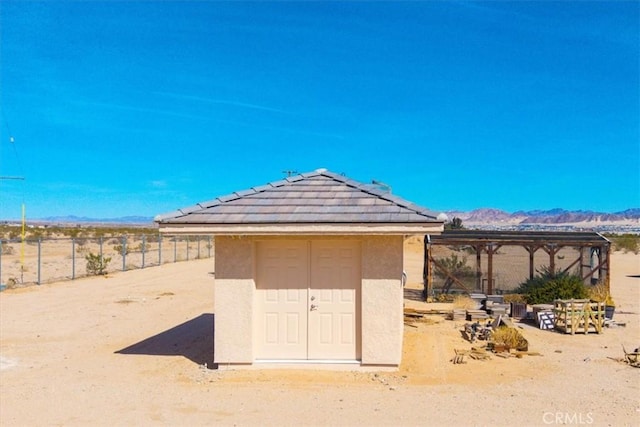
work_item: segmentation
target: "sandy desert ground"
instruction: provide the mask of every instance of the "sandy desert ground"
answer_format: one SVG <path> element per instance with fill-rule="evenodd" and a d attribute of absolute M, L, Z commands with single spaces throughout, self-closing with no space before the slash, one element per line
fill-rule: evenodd
<path fill-rule="evenodd" d="M 615 252 L 612 261 L 612 292 L 618 304 L 615 318 L 627 326 L 608 329 L 602 334 L 566 335 L 520 324 L 532 350 L 543 355 L 469 362 L 461 365 L 450 364 L 455 349 L 470 348 L 459 332 L 463 324 L 435 316 L 405 329 L 403 364 L 397 372 L 372 372 L 284 369 L 232 371 L 212 369 L 213 327 L 213 258 L 113 274 L 107 277 L 86 278 L 0 292 L 0 425 L 183 425 L 394 425 L 499 425 L 640 425 L 640 371 L 613 359 L 622 357 L 622 344 L 629 350 L 640 346 L 640 256 Z M 409 278 L 409 288 L 418 289 L 422 265 L 419 245 L 407 246 L 405 265 Z M 424 307 L 423 303 L 408 299 L 407 306 Z"/>

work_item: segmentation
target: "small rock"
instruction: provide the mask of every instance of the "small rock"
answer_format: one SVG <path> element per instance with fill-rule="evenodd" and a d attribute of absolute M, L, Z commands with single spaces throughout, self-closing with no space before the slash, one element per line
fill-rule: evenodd
<path fill-rule="evenodd" d="M 390 389 L 389 390 L 393 391 L 396 390 L 396 387 L 392 386 L 388 388 Z"/>

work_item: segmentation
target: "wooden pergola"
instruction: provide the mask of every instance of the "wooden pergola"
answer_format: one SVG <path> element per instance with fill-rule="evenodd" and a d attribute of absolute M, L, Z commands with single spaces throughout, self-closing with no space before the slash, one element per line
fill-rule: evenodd
<path fill-rule="evenodd" d="M 485 253 L 487 257 L 487 294 L 493 294 L 493 259 L 499 249 L 505 246 L 519 246 L 525 248 L 529 255 L 529 277 L 533 278 L 535 273 L 534 256 L 538 250 L 542 250 L 548 254 L 550 271 L 556 271 L 556 255 L 563 247 L 572 247 L 578 250 L 579 255 L 563 272 L 578 266 L 581 277 L 585 281 L 591 279 L 597 273 L 600 281 L 609 291 L 610 285 L 610 258 L 611 242 L 599 233 L 593 232 L 554 232 L 510 231 L 450 230 L 445 230 L 441 235 L 426 235 L 424 241 L 424 251 L 425 255 L 423 277 L 428 296 L 433 292 L 433 275 L 434 269 L 466 290 L 471 291 L 455 275 L 433 257 L 432 247 L 437 245 L 456 246 L 465 246 L 473 249 L 476 255 L 476 266 L 477 288 L 481 289 L 482 272 L 481 268 L 482 257 Z M 585 263 L 585 250 L 589 251 L 589 263 Z M 590 261 L 593 256 L 597 256 L 597 262 L 594 267 Z"/>

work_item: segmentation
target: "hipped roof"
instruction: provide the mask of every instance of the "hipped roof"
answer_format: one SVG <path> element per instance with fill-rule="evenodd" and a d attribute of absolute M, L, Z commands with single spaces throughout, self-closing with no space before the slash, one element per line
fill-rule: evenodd
<path fill-rule="evenodd" d="M 365 225 L 404 224 L 432 226 L 442 226 L 443 221 L 439 220 L 436 213 L 392 194 L 374 185 L 362 183 L 323 169 L 302 174 L 217 198 L 155 217 L 161 229 L 173 226 L 228 226 L 255 225 L 261 227 L 283 225 L 343 225 L 354 224 Z"/>

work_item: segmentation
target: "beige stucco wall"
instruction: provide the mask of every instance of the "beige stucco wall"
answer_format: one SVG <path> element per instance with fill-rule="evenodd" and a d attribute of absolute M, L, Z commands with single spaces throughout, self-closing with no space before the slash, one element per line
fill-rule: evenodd
<path fill-rule="evenodd" d="M 399 365 L 401 361 L 403 336 L 403 291 L 401 281 L 401 277 L 403 265 L 403 236 L 368 236 L 363 240 L 362 263 L 362 334 L 362 365 Z"/>
<path fill-rule="evenodd" d="M 222 364 L 253 363 L 253 343 L 252 324 L 255 283 L 253 277 L 253 246 L 251 240 L 239 237 L 220 236 L 216 238 L 215 253 L 215 300 L 214 304 L 215 320 L 214 355 L 215 363 Z"/>
<path fill-rule="evenodd" d="M 361 318 L 360 320 L 362 365 L 398 365 L 401 361 L 403 328 L 403 292 L 401 284 L 401 276 L 403 265 L 403 236 L 378 235 L 374 236 L 346 236 L 344 238 L 361 240 L 362 256 Z M 215 363 L 253 363 L 253 305 L 255 288 L 254 273 L 254 247 L 257 240 L 287 238 L 283 236 L 217 236 L 215 248 Z M 296 236 L 288 238 L 314 240 L 341 238 L 338 236 Z"/>

